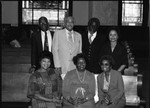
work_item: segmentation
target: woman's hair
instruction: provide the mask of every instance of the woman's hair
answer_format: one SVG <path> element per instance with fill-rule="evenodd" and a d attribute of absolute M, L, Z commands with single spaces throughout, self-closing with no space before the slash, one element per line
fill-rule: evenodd
<path fill-rule="evenodd" d="M 100 66 L 102 63 L 102 61 L 107 60 L 109 63 L 111 67 L 112 65 L 112 68 L 115 64 L 115 62 L 112 56 L 110 55 L 105 55 L 101 57 L 99 61 Z"/>
<path fill-rule="evenodd" d="M 53 56 L 51 52 L 47 51 L 42 51 L 42 52 L 39 58 L 39 63 L 40 63 L 42 59 L 46 58 L 50 60 L 50 62 L 52 62 Z"/>
<path fill-rule="evenodd" d="M 79 58 L 83 58 L 85 61 L 87 65 L 88 63 L 88 59 L 85 54 L 81 53 L 77 54 L 77 55 L 73 57 L 73 62 L 76 66 L 78 61 Z"/>

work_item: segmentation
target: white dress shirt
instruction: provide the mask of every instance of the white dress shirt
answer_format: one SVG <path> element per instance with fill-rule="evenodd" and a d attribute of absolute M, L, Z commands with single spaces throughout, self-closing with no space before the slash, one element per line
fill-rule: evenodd
<path fill-rule="evenodd" d="M 65 31 L 66 29 L 67 41 L 69 41 L 69 37 L 68 39 L 69 35 L 68 35 L 70 31 L 69 32 L 66 28 Z M 73 29 L 71 32 L 72 36 L 71 34 L 73 40 L 72 41 L 74 42 Z"/>
<path fill-rule="evenodd" d="M 45 31 L 47 32 L 48 44 L 49 51 L 51 52 L 52 42 L 52 38 L 51 34 L 49 30 Z M 41 36 L 43 49 L 44 51 L 44 46 L 45 36 L 45 32 L 41 31 Z"/>
<path fill-rule="evenodd" d="M 88 39 L 91 37 L 92 43 L 95 38 L 96 38 L 97 32 L 94 33 L 92 37 L 91 36 L 91 35 L 89 31 L 88 32 Z"/>

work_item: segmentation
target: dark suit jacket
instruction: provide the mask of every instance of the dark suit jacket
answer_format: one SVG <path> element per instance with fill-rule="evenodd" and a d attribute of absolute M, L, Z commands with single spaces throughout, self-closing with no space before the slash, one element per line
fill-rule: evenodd
<path fill-rule="evenodd" d="M 97 34 L 94 40 L 93 41 L 91 45 L 89 42 L 88 35 L 88 31 L 85 31 L 82 35 L 82 51 L 88 58 L 89 63 L 87 65 L 87 70 L 88 70 L 93 73 L 97 74 L 101 73 L 101 71 L 100 67 L 98 63 L 98 60 L 101 58 L 99 57 L 102 46 L 103 46 L 107 39 L 106 36 L 101 33 L 99 32 L 101 31 L 97 31 Z"/>
<path fill-rule="evenodd" d="M 104 55 L 110 55 L 114 58 L 115 62 L 115 66 L 114 64 L 113 69 L 117 70 L 120 66 L 124 64 L 125 65 L 127 66 L 128 64 L 127 52 L 125 46 L 124 46 L 120 43 L 118 42 L 113 52 L 111 50 L 111 46 L 109 41 L 107 44 L 106 42 L 102 49 L 101 53 L 102 57 Z"/>
<path fill-rule="evenodd" d="M 34 32 L 31 37 L 31 66 L 35 65 L 36 67 L 37 70 L 39 67 L 39 58 L 42 51 L 43 51 L 42 44 L 41 31 L 39 30 L 35 32 Z M 53 61 L 52 59 L 51 67 L 54 67 L 53 62 Z M 52 34 L 51 32 L 51 35 L 53 38 Z"/>

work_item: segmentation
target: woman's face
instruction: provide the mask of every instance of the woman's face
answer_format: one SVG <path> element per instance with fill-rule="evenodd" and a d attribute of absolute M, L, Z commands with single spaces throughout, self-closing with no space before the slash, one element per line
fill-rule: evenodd
<path fill-rule="evenodd" d="M 79 58 L 77 61 L 77 70 L 80 71 L 84 71 L 86 66 L 86 62 L 84 58 Z"/>
<path fill-rule="evenodd" d="M 107 60 L 103 60 L 101 66 L 102 71 L 106 72 L 110 71 L 111 67 L 109 61 Z"/>
<path fill-rule="evenodd" d="M 41 68 L 45 70 L 49 68 L 51 64 L 50 59 L 46 58 L 43 58 L 41 61 Z"/>
<path fill-rule="evenodd" d="M 117 30 L 111 30 L 109 33 L 109 38 L 110 42 L 116 42 L 118 39 L 118 35 L 116 31 Z"/>

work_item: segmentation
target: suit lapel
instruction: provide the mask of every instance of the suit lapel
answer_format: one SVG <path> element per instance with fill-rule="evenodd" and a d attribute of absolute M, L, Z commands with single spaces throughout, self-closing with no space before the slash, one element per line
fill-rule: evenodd
<path fill-rule="evenodd" d="M 72 43 L 67 40 L 67 36 L 66 35 L 66 40 L 68 45 L 67 45 L 70 51 L 73 52 L 75 48 L 77 41 L 77 37 L 75 36 L 75 32 L 73 30 L 73 34 L 74 42 Z"/>
<path fill-rule="evenodd" d="M 43 49 L 43 46 L 42 41 L 41 32 L 39 31 L 38 35 L 39 33 L 38 38 L 39 43 L 38 41 L 39 44 L 38 46 L 42 52 Z"/>

